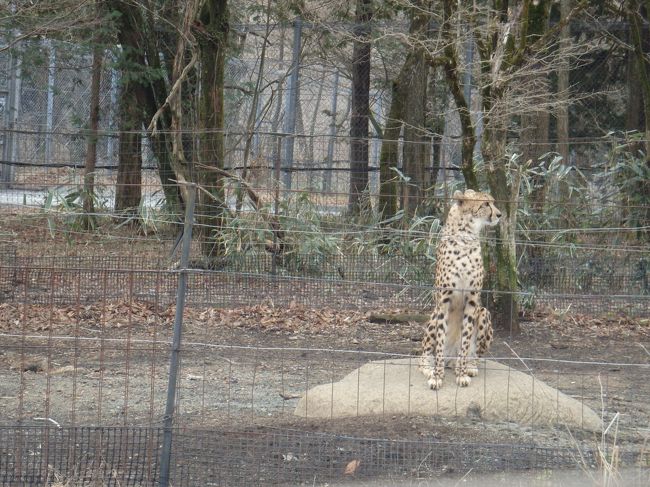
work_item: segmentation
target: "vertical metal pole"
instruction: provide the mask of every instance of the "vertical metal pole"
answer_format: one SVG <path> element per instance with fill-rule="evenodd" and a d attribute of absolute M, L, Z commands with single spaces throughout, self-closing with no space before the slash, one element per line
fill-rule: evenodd
<path fill-rule="evenodd" d="M 252 151 L 251 151 L 253 158 L 257 158 L 260 152 L 259 148 L 260 144 L 260 136 L 259 132 L 263 122 L 262 115 L 262 108 L 265 104 L 261 102 L 262 96 L 261 92 L 257 101 L 256 110 L 255 123 L 253 127 L 253 132 Z"/>
<path fill-rule="evenodd" d="M 113 155 L 115 152 L 115 143 L 117 135 L 114 132 L 116 126 L 117 112 L 117 105 L 118 77 L 117 70 L 111 68 L 110 98 L 111 113 L 114 115 L 109 118 L 109 127 L 110 133 L 107 140 L 107 155 L 106 159 L 110 166 L 114 166 L 113 160 Z"/>
<path fill-rule="evenodd" d="M 18 158 L 17 152 L 18 148 L 16 141 L 16 128 L 18 119 L 20 103 L 21 83 L 21 69 L 17 54 L 11 52 L 10 57 L 10 69 L 5 111 L 7 127 L 5 134 L 3 158 L 7 161 L 12 162 L 16 162 Z M 11 187 L 14 181 L 15 169 L 13 165 L 7 164 L 0 167 L 0 187 Z"/>
<path fill-rule="evenodd" d="M 372 153 L 371 158 L 373 171 L 371 174 L 372 188 L 376 188 L 376 192 L 379 192 L 380 182 L 380 177 L 379 172 L 381 148 L 381 138 L 375 127 L 373 127 L 374 133 L 372 143 Z M 380 93 L 376 97 L 377 101 L 372 109 L 376 120 L 381 124 L 383 120 L 383 99 Z"/>
<path fill-rule="evenodd" d="M 52 154 L 52 142 L 54 101 L 55 77 L 56 51 L 50 40 L 47 40 L 47 45 L 49 49 L 48 75 L 47 100 L 46 124 L 45 145 L 45 160 L 47 164 L 51 164 Z"/>
<path fill-rule="evenodd" d="M 473 54 L 473 40 L 470 34 L 466 42 L 465 51 L 465 68 L 463 84 L 464 93 L 464 97 L 466 101 L 468 109 L 469 109 L 471 113 L 472 76 Z"/>
<path fill-rule="evenodd" d="M 331 119 L 329 129 L 329 137 L 327 153 L 327 159 L 326 166 L 328 170 L 325 172 L 323 182 L 323 191 L 327 192 L 331 191 L 332 170 L 333 164 L 334 147 L 336 135 L 336 122 L 338 97 L 339 77 L 339 72 L 337 69 L 334 74 L 332 99 L 331 104 Z"/>
<path fill-rule="evenodd" d="M 292 172 L 294 147 L 297 103 L 299 94 L 299 71 L 301 44 L 302 22 L 301 17 L 297 17 L 294 23 L 294 33 L 291 72 L 289 79 L 289 86 L 285 112 L 284 125 L 284 132 L 289 135 L 285 140 L 284 154 L 286 159 L 285 164 L 285 171 L 283 175 L 283 181 L 286 190 L 290 190 L 292 185 Z"/>
<path fill-rule="evenodd" d="M 463 84 L 464 95 L 470 115 L 472 114 L 472 70 L 474 54 L 473 48 L 474 44 L 471 33 L 468 33 L 468 37 L 466 41 L 465 50 L 465 68 Z M 480 149 L 480 143 L 475 143 L 475 154 L 477 145 Z M 478 134 L 476 136 L 477 140 L 481 140 Z"/>
<path fill-rule="evenodd" d="M 164 432 L 161 455 L 159 487 L 168 487 L 170 479 L 170 469 L 172 442 L 172 431 L 176 398 L 177 379 L 180 355 L 182 331 L 182 324 L 186 293 L 188 274 L 188 267 L 196 194 L 196 185 L 190 183 L 187 188 L 188 201 L 186 206 L 181 257 L 180 262 L 174 325 L 166 406 L 163 424 Z"/>
<path fill-rule="evenodd" d="M 465 62 L 466 66 L 464 76 L 464 94 L 470 114 L 472 113 L 472 69 L 474 62 L 474 41 L 472 36 L 470 33 L 466 42 L 465 53 Z M 475 154 L 480 154 L 481 148 L 482 124 L 482 111 L 478 110 L 476 114 L 476 120 L 475 124 L 476 135 Z"/>
<path fill-rule="evenodd" d="M 272 265 L 271 273 L 275 276 L 277 271 L 277 258 L 279 242 L 278 241 L 279 222 L 278 218 L 279 210 L 280 176 L 281 154 L 282 136 L 278 135 L 277 146 L 277 151 L 278 157 L 276 158 L 274 171 L 275 173 L 274 182 L 275 186 L 274 203 L 274 216 L 276 228 L 270 227 L 274 229 L 273 234 L 273 242 Z"/>

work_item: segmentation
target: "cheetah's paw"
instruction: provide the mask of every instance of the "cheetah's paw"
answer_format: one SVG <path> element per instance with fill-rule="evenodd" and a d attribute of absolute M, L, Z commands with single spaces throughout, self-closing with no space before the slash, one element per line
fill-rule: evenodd
<path fill-rule="evenodd" d="M 442 383 L 443 381 L 441 377 L 436 377 L 432 376 L 428 381 L 428 383 L 429 387 L 433 390 L 437 390 L 441 388 L 442 387 Z"/>
<path fill-rule="evenodd" d="M 467 375 L 470 377 L 474 377 L 478 376 L 479 372 L 479 370 L 477 366 L 475 365 L 468 365 L 467 368 Z"/>
<path fill-rule="evenodd" d="M 459 387 L 466 387 L 470 385 L 471 381 L 471 379 L 469 375 L 460 375 L 456 377 L 456 382 Z"/>

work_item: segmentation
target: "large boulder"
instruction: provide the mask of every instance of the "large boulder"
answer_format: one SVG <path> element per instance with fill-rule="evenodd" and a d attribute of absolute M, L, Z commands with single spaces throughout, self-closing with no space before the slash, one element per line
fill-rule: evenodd
<path fill-rule="evenodd" d="M 451 418 L 465 417 L 478 418 L 488 421 L 511 421 L 521 425 L 540 426 L 551 426 L 555 425 L 597 431 L 601 430 L 601 420 L 595 412 L 581 402 L 544 383 L 535 377 L 494 361 L 481 361 L 479 375 L 473 379 L 469 387 L 456 387 L 453 370 L 447 370 L 442 389 L 435 391 L 430 389 L 424 376 L 417 368 L 417 359 L 404 358 L 381 360 L 368 363 L 350 373 L 338 382 L 319 385 L 308 390 L 300 400 L 294 412 L 296 416 L 311 418 L 328 418 L 382 415 L 433 415 Z"/>

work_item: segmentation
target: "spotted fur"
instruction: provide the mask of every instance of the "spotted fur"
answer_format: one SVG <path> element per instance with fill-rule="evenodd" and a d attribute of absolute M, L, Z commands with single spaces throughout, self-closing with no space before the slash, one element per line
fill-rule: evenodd
<path fill-rule="evenodd" d="M 457 190 L 454 194 L 454 201 L 442 231 L 437 251 L 434 301 L 435 305 L 422 342 L 423 348 L 420 367 L 432 389 L 438 389 L 443 385 L 445 358 L 457 353 L 455 367 L 456 383 L 462 387 L 470 385 L 471 377 L 479 374 L 475 358 L 488 350 L 493 335 L 490 312 L 480 304 L 480 292 L 483 284 L 484 272 L 479 235 L 484 226 L 495 226 L 502 214 L 496 207 L 493 198 L 487 194 L 468 190 L 463 193 Z"/>

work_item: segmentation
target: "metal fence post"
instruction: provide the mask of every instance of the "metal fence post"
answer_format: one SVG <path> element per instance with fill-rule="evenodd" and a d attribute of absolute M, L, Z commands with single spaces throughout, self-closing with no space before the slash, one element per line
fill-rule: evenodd
<path fill-rule="evenodd" d="M 332 185 L 332 173 L 334 153 L 334 148 L 337 129 L 336 125 L 337 109 L 338 96 L 339 78 L 339 72 L 337 69 L 334 74 L 331 108 L 331 117 L 329 129 L 329 135 L 326 165 L 327 169 L 325 172 L 323 180 L 323 191 L 327 192 L 331 191 Z"/>
<path fill-rule="evenodd" d="M 295 133 L 297 103 L 299 94 L 299 72 L 301 45 L 302 19 L 298 16 L 294 24 L 293 54 L 292 55 L 291 74 L 289 78 L 289 84 L 284 123 L 284 132 L 289 135 L 285 140 L 285 144 L 284 153 L 286 158 L 285 165 L 285 171 L 283 175 L 283 181 L 286 190 L 290 190 L 292 185 L 292 173 Z"/>
<path fill-rule="evenodd" d="M 273 232 L 273 242 L 272 265 L 271 274 L 276 277 L 277 271 L 277 261 L 278 247 L 280 243 L 278 240 L 278 232 L 280 229 L 278 216 L 279 214 L 280 190 L 280 182 L 281 150 L 283 139 L 281 134 L 277 134 L 277 157 L 275 161 L 274 174 L 274 221 L 277 226 Z"/>
<path fill-rule="evenodd" d="M 6 126 L 2 157 L 4 161 L 10 162 L 9 163 L 0 165 L 0 187 L 5 188 L 11 187 L 14 181 L 15 175 L 15 168 L 11 163 L 17 162 L 18 156 L 18 144 L 16 139 L 17 135 L 16 131 L 17 127 L 20 103 L 21 87 L 21 60 L 18 59 L 18 51 L 14 53 L 10 53 L 9 77 L 4 109 Z"/>
<path fill-rule="evenodd" d="M 119 88 L 118 87 L 118 71 L 115 69 L 110 69 L 110 112 L 110 117 L 108 121 L 108 125 L 109 135 L 107 139 L 106 152 L 106 165 L 107 163 L 112 170 L 115 165 L 114 161 L 117 157 L 115 145 L 118 137 L 116 130 L 118 114 L 117 102 Z"/>
<path fill-rule="evenodd" d="M 167 398 L 163 425 L 164 431 L 160 465 L 160 476 L 159 483 L 160 487 L 169 487 L 172 441 L 172 431 L 176 394 L 178 370 L 180 355 L 183 314 L 184 310 L 187 284 L 189 256 L 192 236 L 193 217 L 196 198 L 196 184 L 189 184 L 187 190 L 188 200 L 186 205 L 182 247 L 179 269 L 179 274 L 171 355 Z"/>
<path fill-rule="evenodd" d="M 49 51 L 47 86 L 47 101 L 46 122 L 45 145 L 45 161 L 48 165 L 52 163 L 52 142 L 54 123 L 54 106 L 56 66 L 56 50 L 51 40 L 47 39 L 46 42 L 46 46 Z"/>

